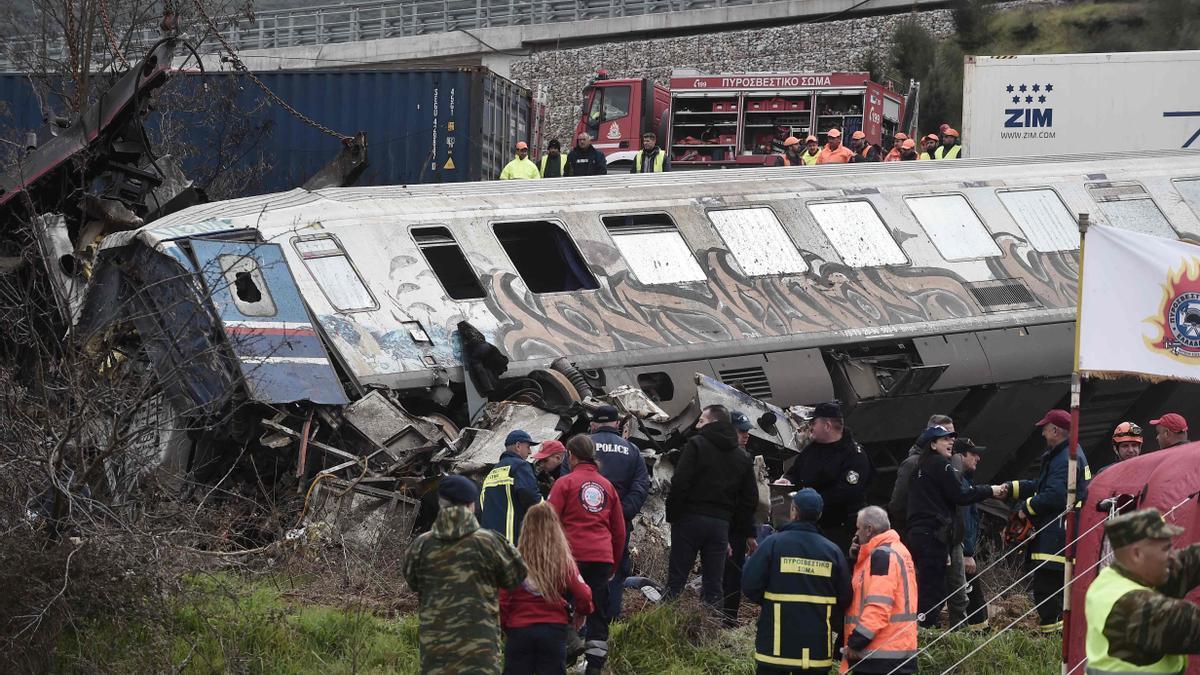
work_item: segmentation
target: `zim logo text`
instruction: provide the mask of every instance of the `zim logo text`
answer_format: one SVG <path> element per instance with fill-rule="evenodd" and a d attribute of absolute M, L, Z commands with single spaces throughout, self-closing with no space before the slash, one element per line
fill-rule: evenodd
<path fill-rule="evenodd" d="M 1049 128 L 1053 126 L 1053 107 L 1044 107 L 1048 103 L 1048 98 L 1054 90 L 1054 85 L 1049 83 L 1045 84 L 1035 83 L 1031 85 L 1022 83 L 1018 85 L 1008 84 L 1005 88 L 1006 95 L 1010 96 L 1012 104 L 1024 107 L 1013 107 L 1003 109 L 1006 116 L 1003 126 L 1007 128 Z"/>

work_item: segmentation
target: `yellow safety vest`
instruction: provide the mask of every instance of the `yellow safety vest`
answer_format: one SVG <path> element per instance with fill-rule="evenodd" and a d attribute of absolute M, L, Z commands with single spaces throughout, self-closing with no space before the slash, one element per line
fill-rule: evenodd
<path fill-rule="evenodd" d="M 944 159 L 954 159 L 958 158 L 961 151 L 961 145 L 956 145 L 952 146 L 949 152 L 945 152 L 945 145 L 941 145 L 935 150 L 934 157 L 939 160 Z"/>
<path fill-rule="evenodd" d="M 502 180 L 521 179 L 537 179 L 541 177 L 537 165 L 527 158 L 523 159 L 518 157 L 509 162 L 503 169 L 499 178 Z"/>
<path fill-rule="evenodd" d="M 547 162 L 549 155 L 544 153 L 540 160 L 540 173 L 542 177 L 545 177 Z M 567 161 L 567 158 L 565 154 L 559 153 L 560 163 L 560 172 L 559 176 L 561 177 L 565 175 L 565 169 Z"/>
<path fill-rule="evenodd" d="M 661 149 L 655 154 L 653 172 L 663 172 L 665 155 L 665 151 Z M 635 160 L 635 173 L 642 173 L 644 150 L 640 150 L 636 153 Z"/>
<path fill-rule="evenodd" d="M 933 159 L 928 152 L 921 152 L 918 159 L 921 160 L 931 160 Z"/>
<path fill-rule="evenodd" d="M 1109 655 L 1109 643 L 1103 632 L 1109 614 L 1117 601 L 1128 592 L 1139 590 L 1153 590 L 1126 577 L 1110 566 L 1101 572 L 1088 589 L 1085 601 L 1085 611 L 1088 630 L 1086 637 L 1087 675 L 1119 675 L 1137 673 L 1159 673 L 1182 674 L 1187 666 L 1187 656 L 1178 654 L 1167 655 L 1156 662 L 1142 667 L 1116 658 Z"/>
<path fill-rule="evenodd" d="M 812 165 L 817 165 L 819 157 L 819 153 L 816 155 L 811 155 L 806 151 L 801 154 L 802 163 L 807 166 Z"/>

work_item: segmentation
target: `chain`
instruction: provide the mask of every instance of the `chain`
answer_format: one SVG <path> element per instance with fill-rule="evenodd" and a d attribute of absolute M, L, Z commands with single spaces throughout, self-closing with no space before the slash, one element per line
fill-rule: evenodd
<path fill-rule="evenodd" d="M 345 143 L 351 141 L 351 137 L 342 134 L 322 124 L 302 113 L 272 91 L 267 85 L 254 75 L 241 60 L 232 46 L 223 36 L 214 22 L 205 11 L 200 0 L 193 0 L 196 9 L 214 35 L 228 54 L 236 70 L 246 76 L 253 82 L 274 102 L 299 120 L 323 133 L 334 137 Z"/>
<path fill-rule="evenodd" d="M 128 70 L 131 66 L 124 56 L 114 35 L 108 14 L 108 9 L 107 0 L 99 0 L 99 6 L 102 25 L 111 49 L 116 58 L 120 61 L 124 68 Z"/>

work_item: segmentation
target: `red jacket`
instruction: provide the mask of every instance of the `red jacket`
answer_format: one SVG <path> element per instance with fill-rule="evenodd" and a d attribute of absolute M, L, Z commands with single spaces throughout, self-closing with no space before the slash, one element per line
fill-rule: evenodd
<path fill-rule="evenodd" d="M 621 558 L 625 540 L 625 524 L 619 496 L 612 484 L 600 474 L 596 464 L 581 462 L 573 467 L 570 473 L 558 479 L 553 485 L 548 500 L 555 509 L 559 516 L 574 557 L 577 562 L 617 563 Z"/>
<path fill-rule="evenodd" d="M 566 625 L 569 621 L 566 602 L 552 603 L 547 600 L 539 593 L 532 591 L 527 579 L 512 590 L 500 589 L 500 612 L 501 624 L 504 629 L 520 628 L 540 624 L 555 624 Z M 594 611 L 591 591 L 576 568 L 566 589 L 560 589 L 560 594 L 569 594 L 573 603 L 575 615 L 588 615 Z"/>

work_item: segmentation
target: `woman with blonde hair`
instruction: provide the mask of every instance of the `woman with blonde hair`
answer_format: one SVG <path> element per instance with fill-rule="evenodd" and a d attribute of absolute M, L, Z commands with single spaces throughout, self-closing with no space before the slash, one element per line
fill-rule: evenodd
<path fill-rule="evenodd" d="M 517 547 L 527 567 L 528 577 L 514 590 L 502 590 L 500 597 L 501 624 L 506 634 L 504 674 L 509 675 L 563 675 L 566 671 L 566 643 L 568 623 L 581 624 L 585 616 L 593 612 L 592 593 L 579 572 L 556 511 L 549 503 L 543 502 L 530 508 L 525 515 Z"/>

